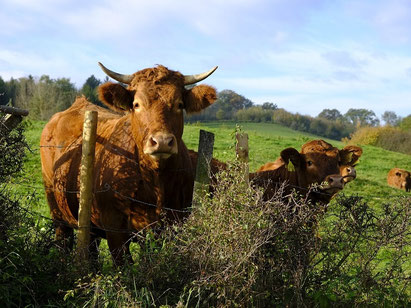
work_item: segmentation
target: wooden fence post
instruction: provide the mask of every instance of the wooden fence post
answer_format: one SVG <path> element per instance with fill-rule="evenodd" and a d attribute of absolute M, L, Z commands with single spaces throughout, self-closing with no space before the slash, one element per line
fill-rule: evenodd
<path fill-rule="evenodd" d="M 196 200 L 201 196 L 208 192 L 208 188 L 210 181 L 209 175 L 210 173 L 210 163 L 213 155 L 214 137 L 213 133 L 202 130 L 201 129 L 199 135 L 198 156 L 196 170 L 196 176 L 194 184 L 193 199 L 193 203 L 194 205 Z"/>
<path fill-rule="evenodd" d="M 78 216 L 78 234 L 77 255 L 79 262 L 88 261 L 89 253 L 88 255 L 88 250 L 90 243 L 90 225 L 91 213 L 92 197 L 93 175 L 94 163 L 97 121 L 98 115 L 97 111 L 86 111 L 84 116 L 83 131 L 82 152 L 80 172 L 80 198 Z"/>
<path fill-rule="evenodd" d="M 249 180 L 249 168 L 248 164 L 249 160 L 248 135 L 247 133 L 241 133 L 237 132 L 236 135 L 236 155 L 238 160 L 242 163 L 243 163 L 243 169 L 242 171 L 244 175 L 244 181 L 248 186 Z"/>

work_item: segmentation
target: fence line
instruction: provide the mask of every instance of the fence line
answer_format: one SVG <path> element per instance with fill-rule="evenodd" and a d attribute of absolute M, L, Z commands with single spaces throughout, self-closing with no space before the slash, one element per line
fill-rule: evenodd
<path fill-rule="evenodd" d="M 15 205 L 19 208 L 31 215 L 36 216 L 51 222 L 61 224 L 75 229 L 79 229 L 78 225 L 71 225 L 65 221 L 51 218 L 44 215 L 38 212 L 30 210 L 19 205 Z M 107 232 L 126 233 L 138 233 L 144 230 L 138 230 L 140 231 L 129 229 L 114 229 L 95 226 L 92 226 L 92 229 L 95 229 Z M 122 196 L 131 200 L 132 201 L 142 203 L 146 205 L 153 206 L 157 207 L 157 205 L 148 203 L 126 196 L 119 194 Z M 189 206 L 186 210 L 176 210 L 179 211 L 184 211 L 184 213 L 191 213 L 194 208 Z M 363 199 L 363 196 L 349 195 L 344 197 L 357 197 Z M 411 197 L 411 196 L 401 195 L 403 196 L 395 196 L 395 198 Z M 163 209 L 176 211 L 175 209 L 163 208 Z M 286 185 L 283 183 L 284 187 Z M 114 192 L 119 193 L 114 190 Z"/>
<path fill-rule="evenodd" d="M 112 189 L 111 185 L 109 183 L 105 183 L 100 187 L 104 188 L 97 190 L 93 191 L 93 194 L 103 193 L 111 190 L 115 192 L 123 197 L 136 202 L 143 203 L 143 201 L 140 201 L 128 196 L 125 196 L 119 192 Z M 39 183 L 39 186 L 34 186 L 30 184 L 27 184 L 23 182 L 9 182 L 9 184 L 14 185 L 19 185 L 30 188 L 37 189 L 44 189 L 44 185 Z M 346 197 L 352 197 L 371 198 L 375 199 L 386 198 L 386 195 L 372 195 L 360 196 L 353 194 Z M 52 188 L 51 191 L 58 192 L 74 194 L 78 194 L 81 192 L 78 190 L 62 190 Z M 303 187 L 286 183 L 285 185 L 292 188 L 308 191 L 310 189 Z M 411 197 L 411 193 L 409 196 L 405 194 L 403 195 L 396 195 L 392 197 L 398 198 L 405 197 Z M 271 181 L 270 184 L 282 185 L 285 182 L 275 182 Z M 320 192 L 314 191 L 318 194 L 328 195 L 328 194 Z M 150 204 L 150 206 L 157 206 L 154 204 Z M 192 170 L 188 168 L 184 170 Z M 344 190 L 341 191 L 344 192 Z"/>

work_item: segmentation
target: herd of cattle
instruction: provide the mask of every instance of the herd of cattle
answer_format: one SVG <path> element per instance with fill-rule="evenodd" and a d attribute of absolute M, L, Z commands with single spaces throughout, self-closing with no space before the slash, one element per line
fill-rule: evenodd
<path fill-rule="evenodd" d="M 91 220 L 92 226 L 92 243 L 98 243 L 100 237 L 106 238 L 115 263 L 121 263 L 124 257 L 130 257 L 129 246 L 132 232 L 149 227 L 163 218 L 171 220 L 180 219 L 187 215 L 192 200 L 195 171 L 198 153 L 187 149 L 182 139 L 184 122 L 183 111 L 189 114 L 199 112 L 213 103 L 217 97 L 215 88 L 207 85 L 186 86 L 195 84 L 211 75 L 217 67 L 203 74 L 186 76 L 160 65 L 128 75 L 116 73 L 99 64 L 107 75 L 124 84 L 107 82 L 99 87 L 99 99 L 112 110 L 101 108 L 89 102 L 83 97 L 78 97 L 70 108 L 54 115 L 44 128 L 41 137 L 41 144 L 47 146 L 41 148 L 42 174 L 51 215 L 56 224 L 56 237 L 69 246 L 73 236 L 73 230 L 77 225 L 79 201 L 79 180 L 83 123 L 85 110 L 98 110 L 98 120 L 94 175 L 94 190 Z M 293 189 L 308 195 L 310 201 L 328 203 L 334 195 L 343 189 L 344 185 L 356 178 L 355 166 L 362 153 L 362 148 L 355 146 L 347 146 L 339 150 L 323 140 L 313 140 L 303 145 L 300 151 L 293 148 L 284 149 L 276 161 L 267 163 L 249 176 L 251 183 L 264 188 L 264 198 L 270 199 L 285 180 L 288 184 L 285 189 L 286 194 Z M 407 190 L 411 188 L 410 173 L 400 169 L 393 169 L 388 176 L 388 184 Z M 224 163 L 212 159 L 211 164 L 212 174 L 225 167 Z M 317 190 L 309 189 L 313 184 L 318 184 Z"/>

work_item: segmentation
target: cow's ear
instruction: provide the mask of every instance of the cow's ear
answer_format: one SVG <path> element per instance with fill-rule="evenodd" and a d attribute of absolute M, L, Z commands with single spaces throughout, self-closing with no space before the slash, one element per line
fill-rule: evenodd
<path fill-rule="evenodd" d="M 186 91 L 184 97 L 185 109 L 187 113 L 195 113 L 201 111 L 212 104 L 217 98 L 216 89 L 210 86 L 206 85 L 198 85 L 189 90 Z"/>
<path fill-rule="evenodd" d="M 288 148 L 284 150 L 283 150 L 280 155 L 283 160 L 289 171 L 293 171 L 292 168 L 296 169 L 300 168 L 301 164 L 301 156 L 299 152 L 296 149 L 292 148 Z"/>
<path fill-rule="evenodd" d="M 357 146 L 350 145 L 343 148 L 343 149 L 338 152 L 340 152 L 341 162 L 342 164 L 347 165 L 354 166 L 352 165 L 357 164 L 363 152 L 362 148 Z"/>
<path fill-rule="evenodd" d="M 134 100 L 132 93 L 119 84 L 109 82 L 99 86 L 98 90 L 99 98 L 106 106 L 113 110 L 121 112 L 128 111 L 132 108 L 133 98 Z"/>

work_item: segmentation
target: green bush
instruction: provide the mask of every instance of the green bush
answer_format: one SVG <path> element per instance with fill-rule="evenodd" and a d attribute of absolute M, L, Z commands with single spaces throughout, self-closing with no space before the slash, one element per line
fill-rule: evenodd
<path fill-rule="evenodd" d="M 0 123 L 0 147 L 2 155 L 0 157 L 0 302 L 2 307 L 41 306 L 61 300 L 62 296 L 58 291 L 70 285 L 69 270 L 68 263 L 63 261 L 69 259 L 64 257 L 53 243 L 53 229 L 50 222 L 40 222 L 38 216 L 33 216 L 31 210 L 31 204 L 35 202 L 37 197 L 34 193 L 21 196 L 16 194 L 12 187 L 7 183 L 11 176 L 15 176 L 20 171 L 25 154 L 26 145 L 22 125 L 10 132 Z"/>
<path fill-rule="evenodd" d="M 351 142 L 356 144 L 367 145 L 372 145 L 380 147 L 389 150 L 403 153 L 407 154 L 411 154 L 411 132 L 407 132 L 395 127 L 386 126 L 382 127 L 363 127 L 358 129 L 351 137 Z"/>

